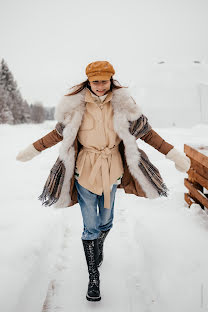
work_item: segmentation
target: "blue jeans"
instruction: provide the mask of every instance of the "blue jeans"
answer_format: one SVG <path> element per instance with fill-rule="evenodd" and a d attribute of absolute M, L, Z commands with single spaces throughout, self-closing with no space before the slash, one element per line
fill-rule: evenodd
<path fill-rule="evenodd" d="M 104 207 L 104 194 L 98 195 L 88 190 L 82 186 L 78 182 L 75 178 L 75 183 L 77 191 L 77 196 L 79 204 L 81 208 L 81 213 L 82 213 L 84 229 L 81 238 L 84 240 L 92 240 L 98 238 L 100 231 L 105 231 L 112 228 L 113 224 L 114 212 L 114 208 L 115 196 L 117 188 L 117 184 L 113 184 L 113 186 L 110 195 L 110 209 Z M 97 204 L 99 208 L 99 213 L 97 213 Z"/>

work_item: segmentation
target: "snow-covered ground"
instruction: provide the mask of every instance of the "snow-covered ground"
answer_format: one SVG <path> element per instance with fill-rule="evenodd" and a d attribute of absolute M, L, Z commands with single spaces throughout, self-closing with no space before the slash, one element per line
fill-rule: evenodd
<path fill-rule="evenodd" d="M 114 226 L 105 242 L 105 259 L 100 269 L 102 301 L 95 303 L 88 302 L 85 298 L 88 281 L 88 273 L 81 242 L 82 220 L 79 205 L 59 210 L 42 206 L 37 197 L 41 194 L 43 186 L 51 168 L 58 155 L 59 144 L 43 152 L 32 160 L 25 163 L 18 162 L 15 158 L 18 152 L 53 129 L 56 122 L 46 122 L 41 125 L 0 125 L 1 147 L 1 184 L 0 253 L 0 311 L 9 312 L 37 312 L 42 310 L 51 312 L 82 311 L 86 312 L 95 309 L 102 311 L 134 312 L 138 311 L 147 312 L 189 312 L 208 311 L 208 278 L 207 269 L 208 247 L 208 215 L 196 206 L 188 209 L 184 199 L 184 179 L 187 175 L 176 170 L 174 164 L 153 148 L 139 139 L 137 144 L 146 152 L 150 159 L 159 169 L 170 191 L 169 197 L 152 200 L 141 198 L 124 193 L 123 189 L 118 189 L 116 193 Z M 182 152 L 184 143 L 207 145 L 208 125 L 199 124 L 191 128 L 167 128 L 153 129 Z"/>

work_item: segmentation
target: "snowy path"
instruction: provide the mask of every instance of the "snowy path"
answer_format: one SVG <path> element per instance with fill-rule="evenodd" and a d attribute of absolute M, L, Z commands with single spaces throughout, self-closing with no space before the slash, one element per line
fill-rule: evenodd
<path fill-rule="evenodd" d="M 0 155 L 0 162 L 10 164 L 2 168 L 1 189 L 5 190 L 1 194 L 0 244 L 1 248 L 0 267 L 0 310 L 6 312 L 34 312 L 41 311 L 50 281 L 51 290 L 48 295 L 44 311 L 50 312 L 65 312 L 72 311 L 87 312 L 97 308 L 101 311 L 138 312 L 208 312 L 208 278 L 207 269 L 208 247 L 208 218 L 206 213 L 195 206 L 188 210 L 184 200 L 186 189 L 183 184 L 185 175 L 177 171 L 172 163 L 154 149 L 140 140 L 139 145 L 148 155 L 150 159 L 159 169 L 170 191 L 169 197 L 150 200 L 127 194 L 119 188 L 116 195 L 114 225 L 105 242 L 105 259 L 100 269 L 102 301 L 96 303 L 88 302 L 85 297 L 87 289 L 88 277 L 86 262 L 81 241 L 82 219 L 79 205 L 57 211 L 41 206 L 37 198 L 41 191 L 50 169 L 57 157 L 58 144 L 27 163 L 16 162 L 15 157 L 18 151 L 53 129 L 54 123 L 45 123 L 41 125 L 25 125 L 15 126 L 1 125 L 0 132 L 3 149 Z M 207 126 L 200 125 L 190 129 L 160 129 L 158 133 L 182 152 L 184 142 L 207 144 Z"/>
<path fill-rule="evenodd" d="M 56 289 L 54 297 L 50 299 L 50 307 L 49 311 L 65 311 L 75 309 L 82 311 L 91 311 L 93 305 L 99 305 L 99 311 L 134 311 L 135 308 L 144 308 L 145 304 L 144 299 L 138 286 L 139 280 L 138 269 L 137 271 L 139 261 L 138 254 L 135 247 L 136 241 L 132 236 L 131 223 L 128 217 L 128 212 L 123 208 L 118 209 L 116 213 L 117 215 L 115 225 L 109 234 L 105 242 L 105 260 L 100 269 L 101 291 L 102 301 L 97 303 L 88 302 L 85 298 L 86 294 L 88 279 L 87 267 L 81 240 L 81 232 L 82 224 L 81 215 L 77 204 L 69 214 L 68 212 L 68 218 L 73 217 L 73 222 L 70 223 L 68 234 L 69 234 L 64 252 L 64 259 L 65 269 L 56 275 Z M 69 238 L 73 235 L 73 239 Z"/>
<path fill-rule="evenodd" d="M 96 303 L 88 302 L 85 298 L 88 280 L 87 268 L 80 238 L 82 224 L 80 211 L 77 204 L 72 210 L 65 213 L 65 217 L 69 220 L 68 236 L 63 254 L 65 268 L 55 276 L 55 287 L 54 295 L 50 300 L 50 307 L 47 311 L 89 311 L 99 307 L 99 311 L 125 311 L 132 312 L 141 311 L 145 312 L 178 311 L 207 311 L 208 303 L 207 297 L 208 291 L 208 279 L 205 273 L 207 258 L 200 255 L 203 251 L 207 255 L 208 239 L 208 219 L 206 214 L 197 209 L 189 210 L 182 204 L 180 208 L 181 196 L 176 197 L 171 200 L 161 199 L 154 201 L 146 201 L 141 198 L 139 203 L 133 196 L 125 199 L 122 191 L 118 190 L 117 195 L 114 227 L 109 234 L 105 242 L 105 258 L 100 270 L 102 300 Z M 173 211 L 173 203 L 176 207 Z"/>

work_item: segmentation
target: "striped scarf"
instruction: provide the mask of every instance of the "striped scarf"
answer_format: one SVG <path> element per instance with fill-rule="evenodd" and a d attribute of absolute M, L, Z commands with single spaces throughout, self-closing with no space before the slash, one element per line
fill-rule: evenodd
<path fill-rule="evenodd" d="M 44 186 L 42 194 L 37 198 L 42 201 L 42 205 L 49 206 L 57 202 L 60 196 L 65 174 L 65 167 L 63 161 L 58 157 L 50 172 L 50 173 Z M 153 186 L 158 192 L 159 196 L 163 196 L 167 197 L 168 188 L 163 181 L 158 169 L 151 163 L 144 151 L 138 148 L 141 155 L 140 161 L 138 165 L 144 174 Z M 151 130 L 151 127 L 146 116 L 142 115 L 137 120 L 133 121 L 129 121 L 129 129 L 130 133 L 136 137 L 137 140 L 146 134 Z M 56 130 L 60 135 L 64 135 L 63 134 L 64 125 L 60 122 L 56 124 Z"/>
<path fill-rule="evenodd" d="M 159 195 L 159 196 L 163 196 L 167 197 L 168 196 L 168 192 L 169 190 L 163 181 L 158 169 L 151 163 L 148 157 L 145 152 L 141 149 L 138 148 L 139 151 L 141 155 L 140 163 L 138 164 L 141 170 L 157 191 Z M 129 132 L 133 135 L 138 139 L 140 138 L 149 132 L 152 128 L 148 121 L 148 119 L 145 115 L 141 115 L 139 119 L 134 121 L 133 122 L 129 121 L 130 125 Z"/>

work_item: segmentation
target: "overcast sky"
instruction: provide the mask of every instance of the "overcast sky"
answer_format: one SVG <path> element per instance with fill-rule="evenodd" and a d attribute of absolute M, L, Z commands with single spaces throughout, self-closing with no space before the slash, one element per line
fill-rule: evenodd
<path fill-rule="evenodd" d="M 54 106 L 62 95 L 66 93 L 69 87 L 86 79 L 85 68 L 88 63 L 98 60 L 107 60 L 113 64 L 116 72 L 115 76 L 120 82 L 129 84 L 142 82 L 142 71 L 162 60 L 170 64 L 192 64 L 194 59 L 208 64 L 208 0 L 107 0 L 103 1 L 95 0 L 78 0 L 74 1 L 66 0 L 0 0 L 0 58 L 4 58 L 12 71 L 22 94 L 30 103 L 39 100 L 43 102 L 45 106 Z"/>

